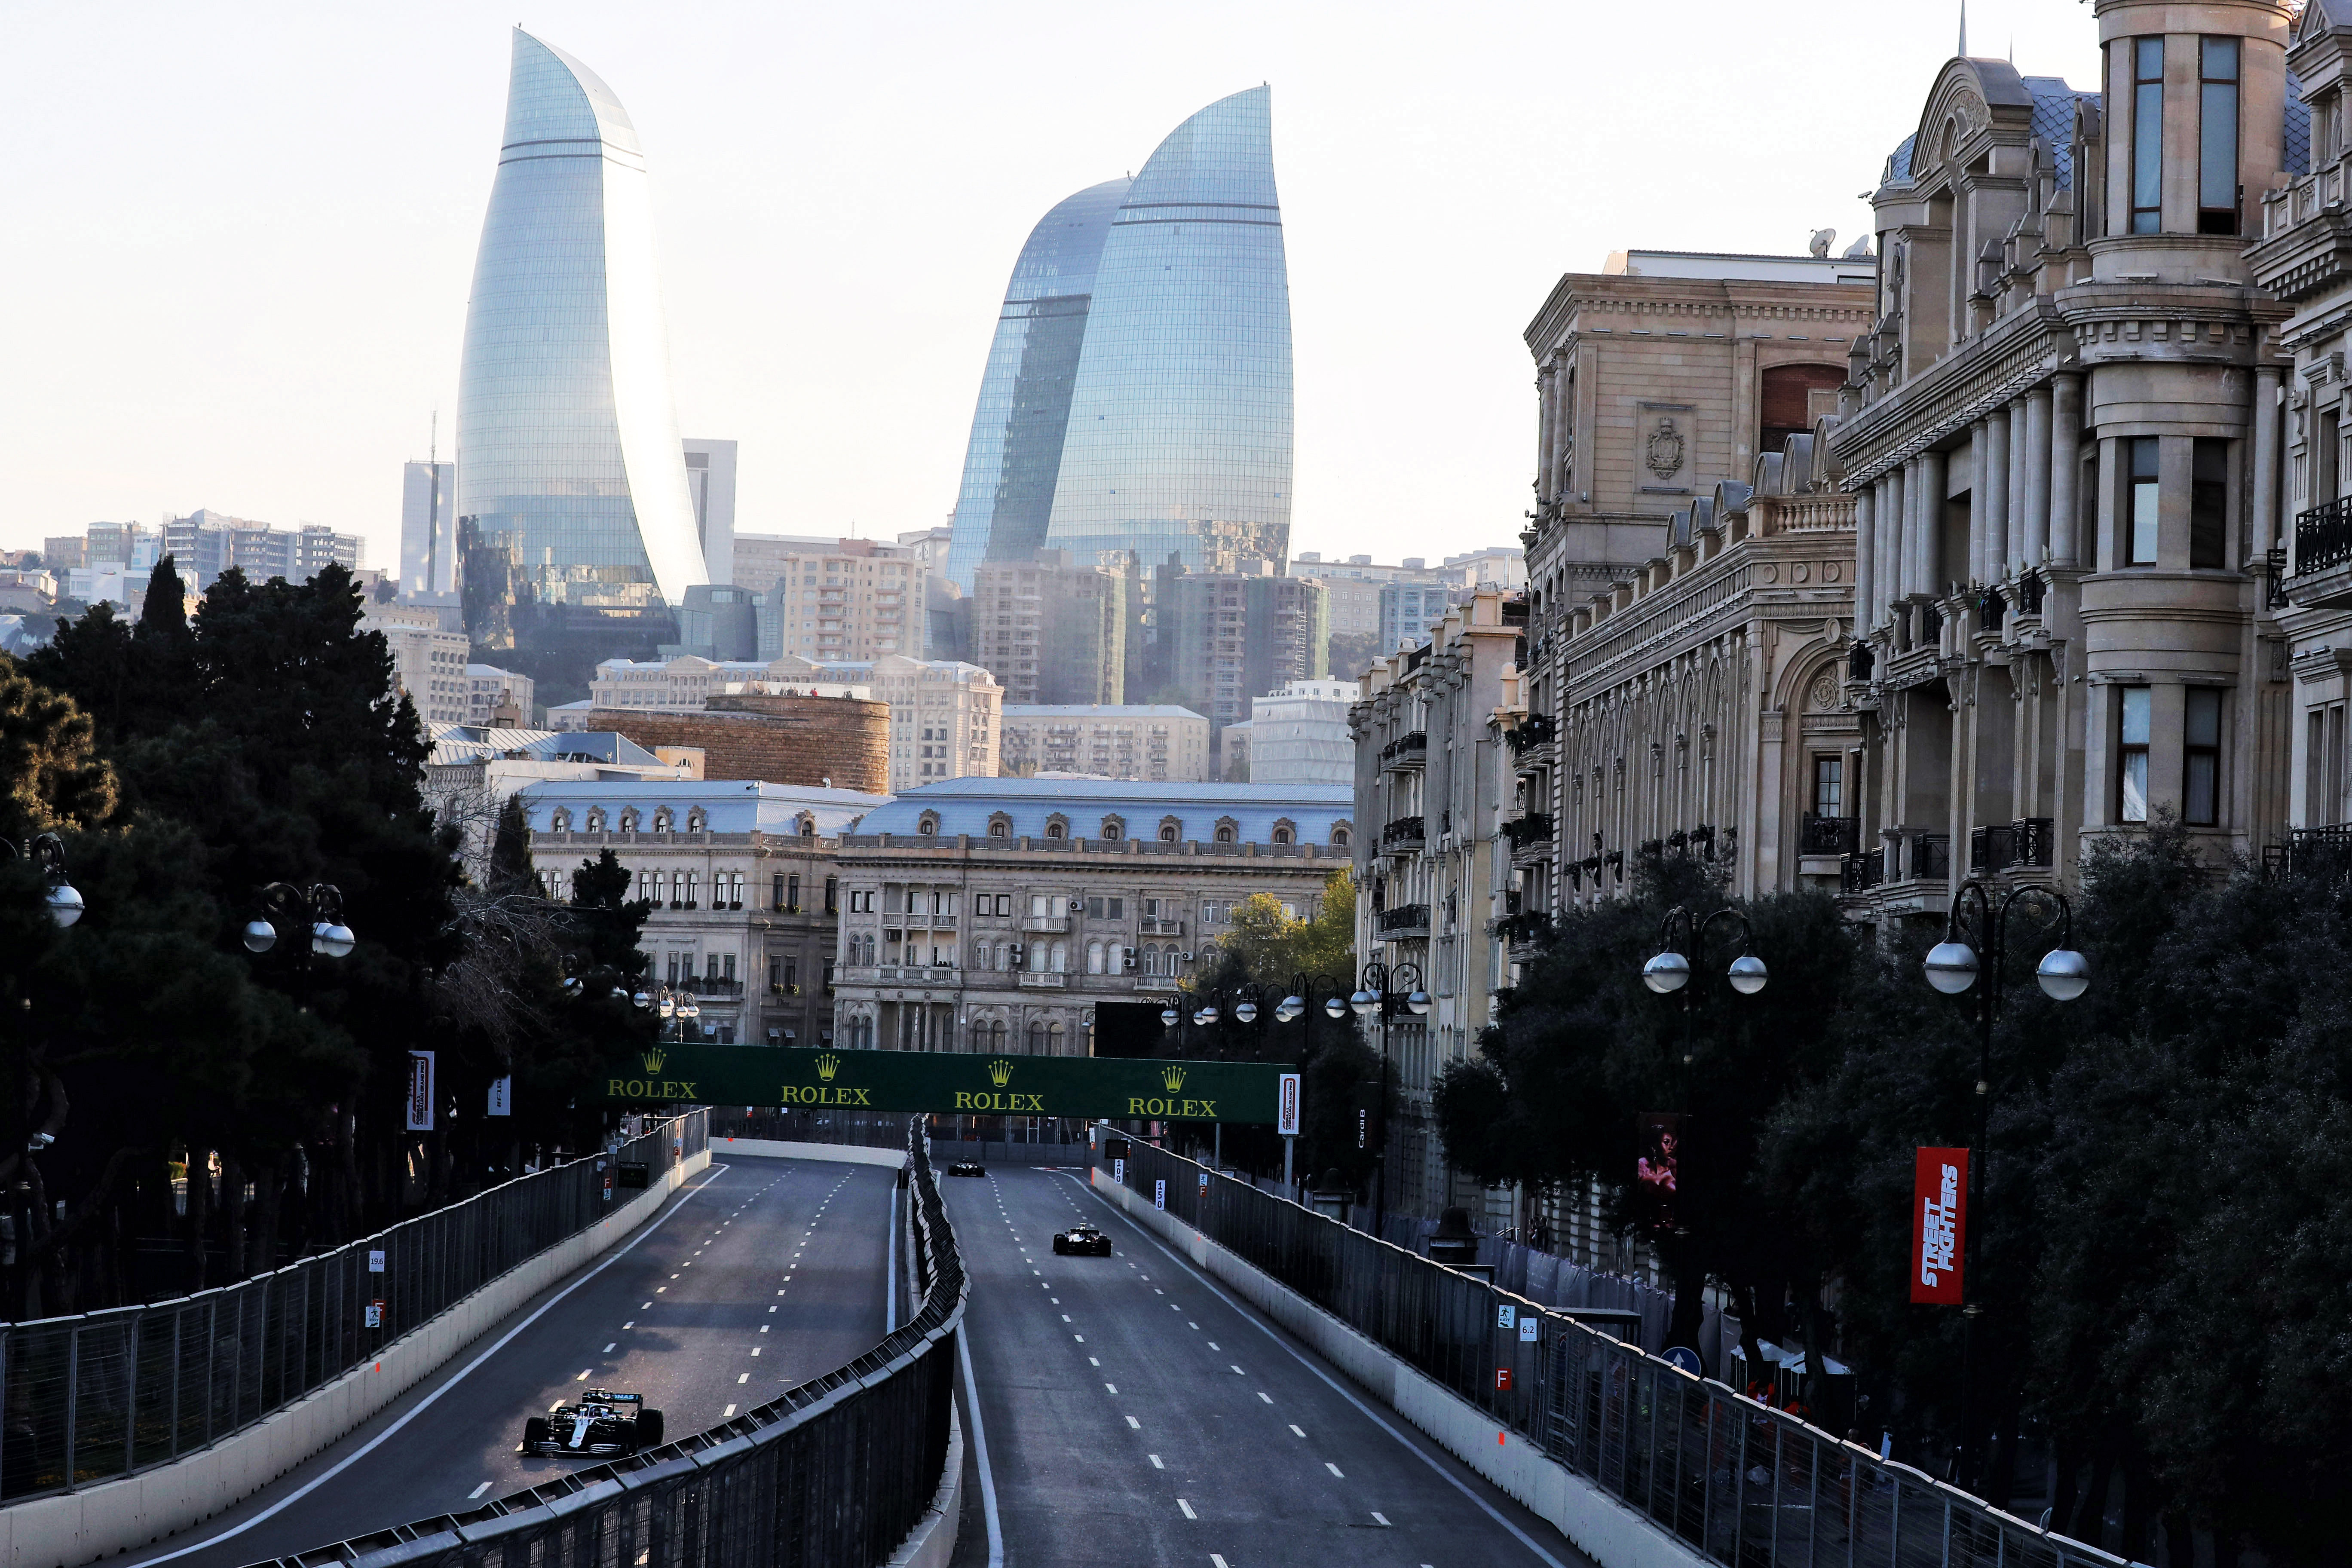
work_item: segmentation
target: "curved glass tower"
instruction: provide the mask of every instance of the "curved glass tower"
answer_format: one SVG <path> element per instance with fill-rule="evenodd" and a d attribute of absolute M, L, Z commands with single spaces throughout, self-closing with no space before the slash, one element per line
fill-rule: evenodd
<path fill-rule="evenodd" d="M 1286 557 L 1293 447 L 1292 366 L 1286 259 L 1271 159 L 1270 90 L 1263 86 L 1223 100 L 1193 115 L 1161 143 L 1134 179 L 1091 187 L 1060 203 L 1034 231 L 1017 263 L 982 384 L 955 517 L 949 573 L 968 590 L 981 561 L 1027 559 L 1040 544 L 1068 551 L 1081 563 L 1131 551 L 1154 566 L 1175 555 L 1192 571 L 1221 567 L 1235 557 Z"/>
<path fill-rule="evenodd" d="M 629 117 L 609 88 L 582 63 L 516 28 L 503 145 L 480 241 L 467 318 L 457 416 L 459 522 L 467 555 L 469 630 L 479 600 L 495 599 L 511 616 L 503 637 L 475 630 L 478 642 L 570 641 L 599 626 L 625 639 L 656 632 L 689 585 L 707 582 L 673 405 L 646 161 Z"/>
<path fill-rule="evenodd" d="M 1071 398 L 1088 319 L 1096 268 L 1111 221 L 1132 181 L 1124 177 L 1082 190 L 1056 205 L 1034 228 L 1015 264 L 989 355 L 971 433 L 950 548 L 948 574 L 969 591 L 982 560 L 1025 560 L 1044 542 L 1064 447 Z"/>

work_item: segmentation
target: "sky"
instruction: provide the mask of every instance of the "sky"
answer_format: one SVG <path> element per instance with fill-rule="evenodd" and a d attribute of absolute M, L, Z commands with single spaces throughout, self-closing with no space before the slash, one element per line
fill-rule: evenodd
<path fill-rule="evenodd" d="M 401 462 L 450 448 L 466 299 L 502 126 L 513 23 L 596 69 L 627 107 L 648 154 L 680 431 L 740 442 L 739 531 L 887 535 L 943 521 L 955 499 L 977 386 L 1009 271 L 1032 225 L 1063 195 L 1139 167 L 1168 131 L 1216 98 L 1269 81 L 1293 310 L 1297 400 L 1294 550 L 1430 557 L 1517 541 L 1534 462 L 1534 371 L 1521 335 L 1558 279 L 1628 247 L 1800 254 L 1815 228 L 1860 235 L 1885 155 L 1914 128 L 1936 71 L 1957 48 L 1958 6 L 1931 0 L 1401 5 L 1224 0 L 838 5 L 538 1 L 510 16 L 439 0 L 363 5 L 10 0 L 0 7 L 0 548 L 26 548 L 100 520 L 152 521 L 203 507 L 284 525 L 314 521 L 365 535 L 367 564 L 396 562 Z M 2081 0 L 1973 0 L 1969 49 L 2095 89 L 2095 24 Z"/>

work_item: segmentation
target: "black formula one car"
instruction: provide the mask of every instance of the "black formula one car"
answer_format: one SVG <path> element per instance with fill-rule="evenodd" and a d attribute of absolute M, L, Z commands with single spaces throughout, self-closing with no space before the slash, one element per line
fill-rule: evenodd
<path fill-rule="evenodd" d="M 984 1177 L 986 1173 L 984 1167 L 979 1163 L 971 1161 L 959 1161 L 950 1164 L 948 1171 L 949 1175 L 958 1177 Z"/>
<path fill-rule="evenodd" d="M 642 1395 L 592 1389 L 582 1394 L 574 1403 L 558 1405 L 550 1414 L 527 1417 L 519 1453 L 525 1456 L 610 1458 L 625 1457 L 663 1443 L 662 1412 L 645 1408 Z"/>
<path fill-rule="evenodd" d="M 1053 1239 L 1053 1251 L 1058 1255 L 1071 1255 L 1108 1257 L 1112 1255 L 1112 1244 L 1108 1237 L 1090 1224 L 1079 1223 L 1064 1231 L 1055 1234 Z"/>

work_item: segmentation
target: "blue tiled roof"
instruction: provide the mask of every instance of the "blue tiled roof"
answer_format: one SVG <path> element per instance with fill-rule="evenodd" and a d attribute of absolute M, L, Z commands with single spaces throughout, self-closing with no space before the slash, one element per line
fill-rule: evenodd
<path fill-rule="evenodd" d="M 2029 77 L 2021 79 L 2032 100 L 2029 131 L 2051 150 L 2059 188 L 2072 188 L 2072 142 L 2077 104 L 2086 101 L 2096 105 L 2100 93 L 2077 91 L 2058 77 Z"/>
<path fill-rule="evenodd" d="M 1887 160 L 1883 183 L 1889 184 L 1902 184 L 1910 183 L 1912 159 L 1916 133 L 1911 136 L 1906 136 Z"/>
<path fill-rule="evenodd" d="M 915 835 L 924 816 L 936 816 L 940 835 L 987 837 L 991 818 L 1001 813 L 1011 820 L 1010 837 L 1045 838 L 1049 817 L 1061 816 L 1072 837 L 1098 838 L 1104 817 L 1117 816 L 1129 837 L 1156 839 L 1163 816 L 1177 819 L 1180 840 L 1212 841 L 1217 823 L 1233 818 L 1240 842 L 1269 844 L 1275 824 L 1287 819 L 1302 843 L 1328 845 L 1334 826 L 1352 824 L 1352 789 L 1345 785 L 1137 782 L 1070 779 L 967 778 L 943 781 L 906 792 L 867 814 L 858 832 Z"/>
<path fill-rule="evenodd" d="M 555 808 L 568 809 L 573 831 L 583 830 L 589 809 L 601 807 L 616 827 L 622 810 L 636 806 L 649 826 L 655 810 L 668 805 L 682 830 L 691 809 L 705 811 L 710 832 L 793 835 L 803 812 L 813 817 L 818 835 L 828 837 L 855 829 L 858 821 L 891 797 L 850 791 L 742 781 L 588 782 L 556 781 L 527 786 L 519 795 L 532 830 L 546 831 Z"/>

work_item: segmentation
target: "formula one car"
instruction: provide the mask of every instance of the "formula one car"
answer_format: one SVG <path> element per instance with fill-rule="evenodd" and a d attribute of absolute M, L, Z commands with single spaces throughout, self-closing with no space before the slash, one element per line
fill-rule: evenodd
<path fill-rule="evenodd" d="M 627 1456 L 663 1443 L 662 1412 L 645 1408 L 642 1395 L 592 1389 L 582 1394 L 574 1403 L 558 1405 L 550 1414 L 528 1417 L 518 1452 L 524 1456 L 609 1458 Z"/>
<path fill-rule="evenodd" d="M 1056 1255 L 1071 1255 L 1108 1257 L 1112 1255 L 1112 1245 L 1109 1237 L 1094 1226 L 1081 1222 L 1054 1236 L 1053 1249 Z"/>
<path fill-rule="evenodd" d="M 949 1175 L 958 1177 L 984 1177 L 986 1173 L 982 1165 L 974 1161 L 959 1161 L 950 1164 L 948 1171 Z"/>

